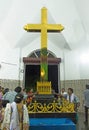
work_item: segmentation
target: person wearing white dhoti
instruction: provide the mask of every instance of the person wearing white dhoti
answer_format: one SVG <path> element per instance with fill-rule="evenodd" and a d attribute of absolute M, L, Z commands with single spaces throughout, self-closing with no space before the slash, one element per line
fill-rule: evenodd
<path fill-rule="evenodd" d="M 23 98 L 22 94 L 17 94 L 15 98 L 15 101 L 11 104 L 8 103 L 5 110 L 4 121 L 3 119 L 2 129 L 6 128 L 4 129 L 8 130 L 29 130 L 29 120 L 28 111 L 26 105 L 23 104 Z"/>

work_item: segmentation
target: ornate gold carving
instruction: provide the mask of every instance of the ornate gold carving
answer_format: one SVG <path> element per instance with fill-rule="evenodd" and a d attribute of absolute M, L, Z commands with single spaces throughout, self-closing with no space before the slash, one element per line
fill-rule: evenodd
<path fill-rule="evenodd" d="M 51 94 L 51 82 L 45 81 L 43 82 L 37 82 L 37 90 L 38 94 Z"/>
<path fill-rule="evenodd" d="M 44 103 L 45 104 L 39 103 L 36 101 L 35 102 L 28 105 L 28 110 L 29 114 L 32 113 L 50 113 L 54 112 L 52 113 L 56 112 L 60 112 L 58 113 L 63 112 L 75 112 L 74 109 L 74 103 L 70 103 L 70 102 L 64 99 L 62 99 L 61 102 L 57 103 L 59 102 L 55 102 L 55 100 L 51 103 L 48 104 Z"/>

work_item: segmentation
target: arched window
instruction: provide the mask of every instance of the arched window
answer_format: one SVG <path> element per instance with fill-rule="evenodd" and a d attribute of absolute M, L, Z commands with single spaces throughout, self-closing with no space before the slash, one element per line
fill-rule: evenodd
<path fill-rule="evenodd" d="M 38 49 L 36 50 L 35 50 L 27 56 L 30 58 L 40 58 L 40 55 L 41 51 L 42 50 Z M 56 56 L 54 53 L 48 50 L 47 49 L 47 54 L 48 58 L 55 58 Z"/>

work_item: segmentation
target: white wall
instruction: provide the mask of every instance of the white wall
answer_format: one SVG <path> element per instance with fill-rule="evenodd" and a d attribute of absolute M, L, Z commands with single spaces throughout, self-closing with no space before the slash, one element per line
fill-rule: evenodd
<path fill-rule="evenodd" d="M 18 80 L 19 78 L 19 49 L 14 49 L 8 48 L 10 49 L 6 49 L 8 50 L 6 51 L 4 56 L 0 55 L 3 57 L 0 59 L 1 68 L 0 66 L 0 79 L 13 79 Z"/>
<path fill-rule="evenodd" d="M 57 43 L 55 39 L 54 40 L 53 44 L 49 39 L 48 42 L 48 49 L 53 52 L 56 56 L 62 59 L 62 61 L 60 65 L 60 79 L 63 80 L 67 80 L 84 79 L 89 79 L 89 45 L 89 41 L 88 41 L 85 39 L 83 39 L 83 41 L 76 44 L 79 44 L 79 46 L 75 47 L 78 49 L 69 50 L 65 50 L 67 49 L 60 48 L 60 43 Z M 23 60 L 20 66 L 19 62 L 20 55 L 22 60 L 23 57 L 27 57 L 32 51 L 40 48 L 40 38 L 37 34 L 38 38 L 33 40 L 34 41 L 30 43 L 30 39 L 29 42 L 29 43 L 21 47 L 24 47 L 20 50 L 21 49 L 16 48 L 12 49 L 7 38 L 6 40 L 6 37 L 4 37 L 3 33 L 0 33 L 0 62 L 1 66 L 0 71 L 0 79 L 23 79 L 23 73 L 20 72 L 19 69 L 21 70 L 24 69 L 23 62 Z M 24 40 L 23 43 L 24 44 L 25 44 Z M 23 42 L 21 41 L 20 41 L 21 43 Z M 26 42 L 26 39 L 25 40 Z M 20 52 L 21 51 L 21 54 Z"/>
<path fill-rule="evenodd" d="M 64 62 L 65 60 L 64 64 L 64 68 L 65 74 L 64 72 L 65 78 L 65 80 L 72 80 L 85 79 L 89 79 L 89 47 L 87 48 L 88 47 L 83 48 L 85 47 L 81 48 L 81 47 L 75 50 L 70 51 L 66 50 L 64 52 Z"/>
<path fill-rule="evenodd" d="M 65 80 L 71 80 L 80 79 L 79 65 L 78 54 L 78 52 L 76 50 L 72 51 L 66 51 L 65 49 L 64 54 L 64 67 L 65 71 L 64 76 L 65 74 Z"/>
<path fill-rule="evenodd" d="M 50 39 L 54 42 L 48 41 L 48 49 L 53 52 L 56 56 L 61 58 L 62 60 L 61 64 L 60 65 L 60 76 L 61 80 L 84 79 L 89 79 L 89 72 L 88 74 L 89 66 L 88 55 L 89 55 L 88 51 L 89 45 L 87 47 L 85 43 L 86 39 L 86 34 L 89 42 L 89 36 L 88 34 L 89 30 L 88 19 L 87 15 L 86 10 L 83 10 L 83 5 L 85 6 L 89 4 L 85 3 L 84 5 L 84 0 L 83 0 L 82 5 L 76 1 L 76 3 L 72 0 L 64 1 L 66 0 L 47 0 L 49 1 L 42 0 L 38 0 L 37 4 L 36 5 L 35 0 L 31 1 L 31 0 L 20 0 L 7 0 L 10 2 L 5 2 L 1 1 L 0 8 L 1 13 L 0 18 L 0 28 L 1 26 L 0 33 L 0 62 L 1 66 L 0 71 L 0 78 L 9 79 L 23 79 L 23 73 L 19 73 L 19 66 L 21 70 L 22 68 L 23 70 L 23 61 L 20 66 L 19 61 L 20 53 L 20 49 L 14 48 L 16 49 L 12 49 L 11 47 L 15 47 L 16 44 L 18 47 L 22 47 L 21 54 L 21 59 L 22 61 L 22 57 L 28 56 L 32 51 L 40 48 L 40 38 L 35 39 L 30 43 L 31 38 L 34 39 L 30 35 L 30 39 L 27 35 L 23 29 L 23 27 L 26 23 L 30 22 L 35 23 L 40 23 L 40 9 L 45 5 L 48 9 L 48 22 L 51 23 L 59 23 L 63 24 L 65 28 L 63 32 L 63 35 L 68 43 L 69 47 L 73 50 L 66 50 L 62 48 L 60 48 L 60 44 L 64 43 L 62 42 L 60 43 L 59 39 L 56 37 Z M 82 40 L 85 47 L 86 48 L 81 48 L 81 42 Z M 59 43 L 59 47 L 56 45 Z M 6 63 L 10 63 L 11 64 L 6 64 Z M 88 10 L 88 6 L 86 9 Z"/>
<path fill-rule="evenodd" d="M 89 54 L 89 50 L 87 46 L 84 49 L 84 45 L 83 47 L 80 47 L 74 50 L 61 49 L 56 46 L 55 45 L 55 44 L 49 41 L 48 42 L 48 49 L 53 52 L 56 56 L 57 57 L 61 58 L 62 60 L 60 66 L 60 79 L 63 80 L 70 80 L 85 79 L 89 79 L 89 58 L 88 60 Z M 40 40 L 39 38 L 24 48 L 22 50 L 22 57 L 25 57 L 23 56 L 27 57 L 32 51 L 40 48 Z M 22 77 L 23 79 L 23 74 Z"/>
<path fill-rule="evenodd" d="M 60 65 L 60 79 L 63 80 L 70 80 L 85 79 L 89 79 L 89 51 L 88 47 L 86 48 L 79 48 L 74 50 L 70 50 L 62 49 L 59 48 L 49 41 L 48 42 L 48 49 L 53 52 L 56 56 L 62 59 L 62 61 Z M 21 71 L 23 68 L 24 70 L 23 61 L 21 61 L 21 65 L 18 63 L 20 63 L 19 61 L 20 53 L 20 49 L 16 48 L 14 49 L 8 48 L 5 54 L 0 52 L 1 55 L 0 60 L 1 67 L 0 70 L 0 79 L 23 79 L 23 73 L 19 71 L 19 66 Z M 23 57 L 27 57 L 32 51 L 40 48 L 40 40 L 39 38 L 27 46 L 22 49 L 21 52 L 21 60 L 23 60 Z"/>

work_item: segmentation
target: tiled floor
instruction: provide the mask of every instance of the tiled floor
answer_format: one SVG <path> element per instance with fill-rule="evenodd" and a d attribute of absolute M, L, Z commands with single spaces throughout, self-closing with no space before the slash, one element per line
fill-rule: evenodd
<path fill-rule="evenodd" d="M 79 113 L 78 116 L 78 122 L 76 126 L 77 128 L 77 130 L 89 130 L 89 122 L 88 120 L 88 124 L 84 124 L 84 114 L 83 113 Z M 89 115 L 88 118 L 89 120 Z"/>

